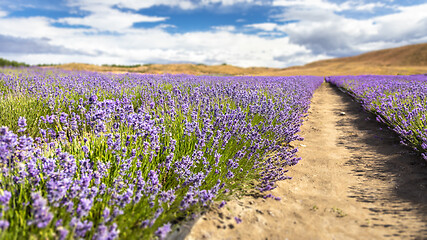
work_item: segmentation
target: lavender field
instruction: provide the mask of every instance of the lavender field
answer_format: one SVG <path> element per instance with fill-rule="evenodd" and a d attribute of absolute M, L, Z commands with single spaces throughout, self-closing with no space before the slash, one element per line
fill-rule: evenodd
<path fill-rule="evenodd" d="M 275 188 L 275 181 L 286 179 L 286 166 L 298 163 L 297 150 L 290 143 L 301 138 L 298 134 L 303 118 L 307 113 L 313 92 L 323 81 L 323 77 L 224 77 L 181 75 L 106 74 L 90 72 L 74 72 L 36 68 L 0 69 L 0 219 L 0 239 L 118 239 L 163 238 L 183 220 L 187 219 L 214 201 L 221 202 L 245 186 L 250 186 L 264 192 Z M 404 99 L 415 96 L 421 104 L 408 106 L 414 116 L 408 124 L 411 128 L 425 120 L 420 118 L 418 105 L 425 108 L 425 96 L 421 93 L 402 95 Z M 401 95 L 394 93 L 389 98 L 401 99 Z M 378 99 L 368 106 L 381 106 Z"/>
<path fill-rule="evenodd" d="M 384 123 L 400 135 L 403 144 L 413 147 L 417 152 L 421 153 L 422 157 L 427 161 L 427 121 L 426 117 L 427 111 L 427 75 L 397 76 L 365 75 L 363 76 L 337 76 L 327 77 L 326 81 L 331 83 L 343 89 L 360 101 L 365 109 L 372 112 L 377 115 L 377 121 Z"/>

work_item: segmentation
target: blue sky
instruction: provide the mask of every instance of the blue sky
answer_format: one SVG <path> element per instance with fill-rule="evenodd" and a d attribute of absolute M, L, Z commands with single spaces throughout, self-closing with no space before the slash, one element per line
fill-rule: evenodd
<path fill-rule="evenodd" d="M 100 64 L 190 63 L 219 64 L 225 63 L 245 67 L 255 66 L 282 67 L 304 64 L 315 60 L 354 55 L 373 50 L 427 42 L 427 1 L 361 0 L 338 1 L 334 0 L 172 0 L 54 0 L 2 0 L 0 4 L 0 57 L 34 64 L 43 63 L 61 63 L 78 62 Z"/>

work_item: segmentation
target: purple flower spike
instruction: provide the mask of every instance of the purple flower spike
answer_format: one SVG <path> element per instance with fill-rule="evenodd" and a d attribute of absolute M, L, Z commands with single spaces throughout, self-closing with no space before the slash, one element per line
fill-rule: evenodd
<path fill-rule="evenodd" d="M 96 103 L 98 99 L 97 95 L 92 95 L 89 99 L 89 103 L 91 104 Z"/>
<path fill-rule="evenodd" d="M 19 117 L 18 122 L 18 127 L 21 128 L 17 131 L 19 132 L 23 132 L 25 131 L 27 126 L 26 119 L 23 117 Z"/>
<path fill-rule="evenodd" d="M 238 217 L 234 217 L 234 218 L 236 222 L 236 224 L 240 224 L 242 221 L 243 220 Z"/>
<path fill-rule="evenodd" d="M 59 226 L 57 230 L 58 234 L 58 239 L 61 240 L 65 240 L 67 238 L 69 231 L 65 228 L 61 226 L 60 227 Z"/>
<path fill-rule="evenodd" d="M 33 220 L 29 220 L 29 225 L 35 225 L 39 228 L 44 228 L 48 226 L 51 221 L 53 217 L 53 214 L 49 212 L 49 208 L 47 205 L 47 201 L 38 193 L 32 193 L 31 196 L 33 202 L 32 205 L 31 211 L 33 215 Z"/>
<path fill-rule="evenodd" d="M 9 201 L 11 197 L 11 193 L 8 191 L 4 190 L 0 190 L 0 204 L 3 205 L 8 205 L 9 203 Z"/>
<path fill-rule="evenodd" d="M 6 220 L 0 220 L 0 229 L 4 231 L 5 230 L 9 227 L 9 222 Z"/>
<path fill-rule="evenodd" d="M 155 235 L 159 237 L 161 239 L 165 239 L 170 231 L 171 231 L 171 225 L 172 224 L 168 223 L 166 224 L 156 230 Z"/>
<path fill-rule="evenodd" d="M 76 211 L 77 215 L 77 216 L 82 217 L 86 216 L 89 212 L 92 207 L 93 203 L 93 200 L 85 198 L 81 199 Z"/>
<path fill-rule="evenodd" d="M 88 154 L 89 150 L 89 148 L 85 145 L 82 146 L 82 151 L 86 154 Z"/>

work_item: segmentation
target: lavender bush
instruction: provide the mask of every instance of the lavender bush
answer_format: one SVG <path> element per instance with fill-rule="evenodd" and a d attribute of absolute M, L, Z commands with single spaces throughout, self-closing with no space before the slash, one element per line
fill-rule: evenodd
<path fill-rule="evenodd" d="M 273 189 L 277 180 L 287 179 L 285 166 L 296 164 L 299 160 L 289 142 L 300 139 L 297 133 L 308 108 L 313 91 L 320 85 L 323 79 L 318 77 L 226 77 L 174 75 L 106 74 L 87 72 L 72 72 L 34 68 L 21 69 L 3 69 L 0 78 L 0 140 L 0 237 L 4 239 L 40 238 L 70 239 L 164 238 L 177 222 L 194 212 L 254 181 L 261 192 Z"/>
<path fill-rule="evenodd" d="M 427 126 L 426 122 L 427 106 L 427 75 L 399 76 L 383 76 L 367 75 L 365 76 L 345 76 L 329 77 L 325 80 L 343 89 L 344 89 L 362 102 L 365 109 L 374 113 L 378 116 L 376 120 L 386 124 L 401 136 L 403 144 L 409 145 L 418 150 L 426 161 L 427 159 Z"/>

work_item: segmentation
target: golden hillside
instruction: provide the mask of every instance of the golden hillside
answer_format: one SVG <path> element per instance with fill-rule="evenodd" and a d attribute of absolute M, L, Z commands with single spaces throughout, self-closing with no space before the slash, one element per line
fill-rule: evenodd
<path fill-rule="evenodd" d="M 110 66 L 101 66 L 75 63 L 59 65 L 57 67 L 62 69 L 77 70 L 103 71 L 110 72 L 132 72 L 158 74 L 167 73 L 175 74 L 184 73 L 198 75 L 272 75 L 276 76 L 305 75 L 348 75 L 371 74 L 388 74 L 392 75 L 401 74 L 423 74 L 427 73 L 427 43 L 422 44 L 410 45 L 407 46 L 370 52 L 355 56 L 318 61 L 304 65 L 280 69 L 276 68 L 256 67 L 244 68 L 228 65 L 218 65 L 190 64 L 150 64 L 139 66 L 130 67 Z"/>
<path fill-rule="evenodd" d="M 310 67 L 323 66 L 334 64 L 356 64 L 354 63 L 365 64 L 365 63 L 374 64 L 380 66 L 427 66 L 427 43 L 421 44 L 411 45 L 395 48 L 374 51 L 355 56 L 349 57 L 326 60 L 310 63 L 304 66 Z"/>

